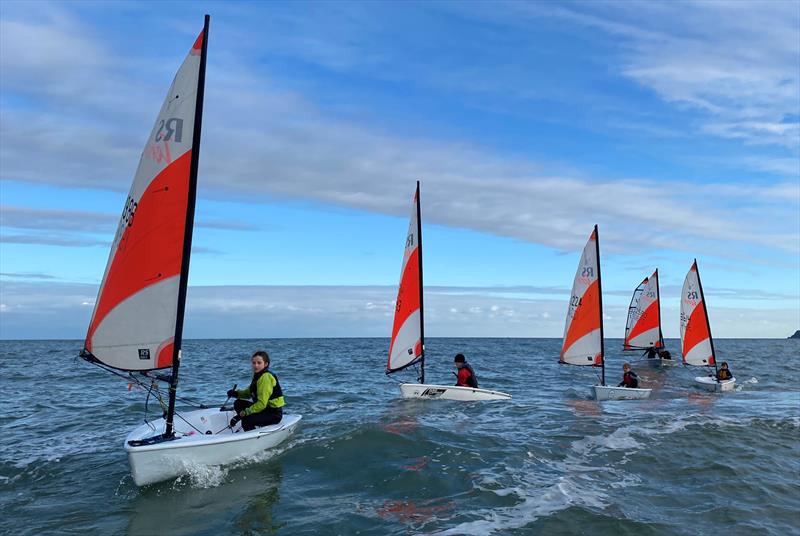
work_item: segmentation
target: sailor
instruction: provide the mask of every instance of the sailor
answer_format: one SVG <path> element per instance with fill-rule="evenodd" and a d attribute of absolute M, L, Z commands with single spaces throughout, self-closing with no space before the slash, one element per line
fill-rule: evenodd
<path fill-rule="evenodd" d="M 717 372 L 717 381 L 731 380 L 733 376 L 730 370 L 727 362 L 721 362 L 720 368 Z"/>
<path fill-rule="evenodd" d="M 456 386 L 478 388 L 478 384 L 476 376 L 471 366 L 467 363 L 464 355 L 459 353 L 454 358 L 454 363 L 458 371 L 456 374 L 457 378 Z"/>
<path fill-rule="evenodd" d="M 669 351 L 665 349 L 661 349 L 660 351 L 659 349 L 658 356 L 662 359 L 669 360 L 673 359 L 671 358 L 671 354 Z"/>
<path fill-rule="evenodd" d="M 622 381 L 618 385 L 617 387 L 638 388 L 638 377 L 636 373 L 632 371 L 631 367 L 629 363 L 625 363 L 623 366 L 623 372 L 624 372 Z"/>
<path fill-rule="evenodd" d="M 652 359 L 656 357 L 657 356 L 657 352 L 655 348 L 653 347 L 648 347 L 645 353 L 647 358 L 648 359 Z"/>
<path fill-rule="evenodd" d="M 236 390 L 232 389 L 227 392 L 228 397 L 235 398 L 234 407 L 236 414 L 229 422 L 232 429 L 241 420 L 243 430 L 249 431 L 255 428 L 279 423 L 282 419 L 285 402 L 280 384 L 276 375 L 269 371 L 270 359 L 266 351 L 260 350 L 254 353 L 251 359 L 253 377 L 249 387 L 242 390 Z M 245 400 L 249 398 L 253 401 Z"/>

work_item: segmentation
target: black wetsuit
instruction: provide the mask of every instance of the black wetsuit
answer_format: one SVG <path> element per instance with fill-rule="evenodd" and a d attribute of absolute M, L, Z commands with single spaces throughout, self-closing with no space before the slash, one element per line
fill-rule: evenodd
<path fill-rule="evenodd" d="M 720 369 L 717 373 L 717 380 L 719 381 L 728 380 L 734 377 L 729 369 Z"/>

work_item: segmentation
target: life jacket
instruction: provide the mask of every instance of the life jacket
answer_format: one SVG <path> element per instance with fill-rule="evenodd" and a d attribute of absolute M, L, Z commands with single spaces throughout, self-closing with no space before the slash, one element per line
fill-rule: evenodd
<path fill-rule="evenodd" d="M 478 388 L 478 384 L 477 377 L 472 368 L 468 363 L 464 363 L 462 367 L 459 369 L 458 378 L 458 385 L 466 386 L 474 388 Z M 461 370 L 467 370 L 470 374 L 463 379 L 463 383 L 467 385 L 462 385 Z"/>
<path fill-rule="evenodd" d="M 257 392 L 259 379 L 266 373 L 271 375 L 275 380 L 275 385 L 269 398 L 268 407 L 275 407 L 271 402 L 277 399 L 282 399 L 283 395 L 281 386 L 276 375 L 264 368 L 260 373 L 254 374 L 253 379 L 250 385 L 250 392 L 253 402 L 258 401 L 258 394 Z M 278 407 L 283 406 L 281 403 Z"/>
<path fill-rule="evenodd" d="M 717 378 L 719 380 L 728 380 L 732 378 L 732 374 L 729 369 L 721 369 L 718 371 Z"/>
<path fill-rule="evenodd" d="M 638 388 L 638 377 L 635 372 L 630 371 L 623 374 L 623 382 L 626 388 Z"/>

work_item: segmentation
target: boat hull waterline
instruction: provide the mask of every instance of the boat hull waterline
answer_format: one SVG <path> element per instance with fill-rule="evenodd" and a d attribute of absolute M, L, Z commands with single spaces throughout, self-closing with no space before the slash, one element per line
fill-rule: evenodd
<path fill-rule="evenodd" d="M 287 439 L 295 430 L 302 417 L 298 415 L 284 415 L 280 423 L 244 432 L 239 422 L 233 430 L 227 427 L 235 412 L 216 409 L 204 409 L 183 413 L 175 421 L 176 439 L 147 445 L 131 446 L 128 441 L 143 440 L 163 434 L 166 422 L 161 419 L 139 426 L 127 436 L 124 446 L 127 453 L 133 479 L 137 486 L 141 486 L 171 479 L 187 473 L 198 466 L 220 466 L 251 457 L 261 452 L 275 447 Z M 200 432 L 190 426 L 195 426 Z"/>
<path fill-rule="evenodd" d="M 679 361 L 671 359 L 654 358 L 650 358 L 645 360 L 650 366 L 659 368 L 663 368 L 675 366 L 680 363 Z"/>
<path fill-rule="evenodd" d="M 443 400 L 470 401 L 507 400 L 513 397 L 509 394 L 496 391 L 469 387 L 437 385 L 429 384 L 418 384 L 402 383 L 400 387 L 403 398 L 411 398 Z"/>
<path fill-rule="evenodd" d="M 734 391 L 736 379 L 732 378 L 728 380 L 717 381 L 713 376 L 700 376 L 694 378 L 695 385 L 709 391 L 716 392 L 725 392 Z"/>
<path fill-rule="evenodd" d="M 632 388 L 594 385 L 593 388 L 593 393 L 595 400 L 599 401 L 614 400 L 636 400 L 649 398 L 652 390 L 643 388 Z"/>

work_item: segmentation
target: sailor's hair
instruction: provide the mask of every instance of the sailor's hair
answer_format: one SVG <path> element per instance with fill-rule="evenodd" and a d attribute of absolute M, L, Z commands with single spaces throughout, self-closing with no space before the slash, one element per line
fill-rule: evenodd
<path fill-rule="evenodd" d="M 257 357 L 261 357 L 265 363 L 265 364 L 269 364 L 270 360 L 269 356 L 267 352 L 263 350 L 258 350 L 252 355 L 251 359 Z"/>
<path fill-rule="evenodd" d="M 466 359 L 464 355 L 460 353 L 458 355 L 457 353 L 454 359 L 454 362 L 461 363 L 465 363 L 466 361 Z"/>

